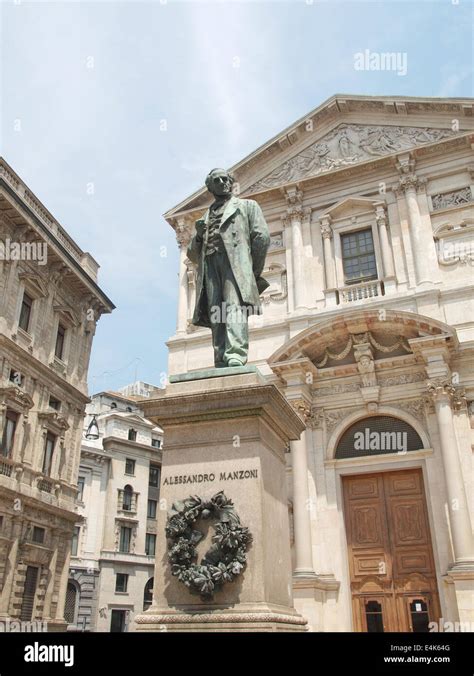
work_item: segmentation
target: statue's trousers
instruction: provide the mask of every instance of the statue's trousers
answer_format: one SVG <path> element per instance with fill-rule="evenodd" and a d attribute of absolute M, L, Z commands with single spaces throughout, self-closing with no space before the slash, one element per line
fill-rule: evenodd
<path fill-rule="evenodd" d="M 248 323 L 247 310 L 242 301 L 238 286 L 231 268 L 228 257 L 225 251 L 217 251 L 205 257 L 204 282 L 208 301 L 214 351 L 215 367 L 223 367 L 227 366 L 229 359 L 236 359 L 243 364 L 247 363 L 248 347 Z"/>

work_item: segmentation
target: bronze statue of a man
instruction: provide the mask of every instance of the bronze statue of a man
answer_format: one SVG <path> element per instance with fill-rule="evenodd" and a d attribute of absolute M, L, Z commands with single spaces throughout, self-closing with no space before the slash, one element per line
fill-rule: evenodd
<path fill-rule="evenodd" d="M 261 275 L 270 241 L 269 232 L 261 208 L 254 200 L 240 199 L 232 194 L 233 178 L 225 169 L 212 169 L 205 181 L 207 189 L 214 195 L 215 200 L 202 218 L 196 221 L 196 231 L 188 247 L 188 258 L 198 265 L 196 289 L 196 304 L 193 319 L 193 325 L 211 327 L 215 367 L 238 367 L 246 364 L 248 353 L 248 315 L 261 313 L 260 294 L 270 285 Z"/>

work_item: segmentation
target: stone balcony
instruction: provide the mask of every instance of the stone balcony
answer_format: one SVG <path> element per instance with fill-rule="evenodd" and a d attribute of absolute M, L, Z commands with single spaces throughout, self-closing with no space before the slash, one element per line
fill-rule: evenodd
<path fill-rule="evenodd" d="M 46 477 L 41 473 L 23 465 L 16 461 L 5 457 L 0 457 L 0 489 L 10 490 L 24 496 L 29 497 L 71 512 L 77 511 L 75 499 L 77 489 L 63 480 Z"/>
<path fill-rule="evenodd" d="M 340 304 L 345 304 L 352 303 L 357 301 L 366 300 L 373 298 L 379 298 L 385 294 L 383 282 L 379 280 L 368 281 L 339 288 L 339 300 Z"/>

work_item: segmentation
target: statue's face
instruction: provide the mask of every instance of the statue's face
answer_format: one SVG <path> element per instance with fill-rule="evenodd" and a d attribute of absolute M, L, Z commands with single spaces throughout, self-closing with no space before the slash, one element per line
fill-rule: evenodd
<path fill-rule="evenodd" d="M 229 195 L 232 191 L 232 181 L 228 173 L 224 170 L 216 170 L 211 176 L 209 188 L 210 192 L 216 196 L 224 196 Z"/>

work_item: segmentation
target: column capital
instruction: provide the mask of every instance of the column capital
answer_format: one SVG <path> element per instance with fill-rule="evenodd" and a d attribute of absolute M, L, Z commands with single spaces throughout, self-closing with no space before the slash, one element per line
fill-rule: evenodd
<path fill-rule="evenodd" d="M 309 426 L 313 429 L 322 429 L 324 422 L 324 412 L 323 408 L 317 407 L 312 407 L 311 410 L 308 421 Z"/>
<path fill-rule="evenodd" d="M 447 399 L 455 410 L 458 410 L 462 408 L 466 405 L 466 398 L 465 391 L 461 388 L 454 386 L 451 380 L 444 378 L 433 378 L 426 381 L 426 386 L 428 394 L 434 401 Z"/>
<path fill-rule="evenodd" d="M 306 424 L 311 414 L 311 405 L 305 398 L 301 397 L 300 398 L 288 400 L 290 404 L 296 412 L 305 423 Z"/>
<path fill-rule="evenodd" d="M 296 219 L 300 220 L 304 216 L 303 201 L 303 193 L 296 184 L 295 186 L 289 187 L 284 191 L 284 193 L 287 205 L 287 212 L 288 216 L 292 219 Z"/>
<path fill-rule="evenodd" d="M 386 205 L 383 201 L 379 203 L 375 204 L 376 222 L 378 226 L 387 224 L 387 218 Z"/>
<path fill-rule="evenodd" d="M 398 183 L 398 190 L 405 194 L 410 191 L 415 192 L 421 192 L 425 190 L 427 181 L 425 178 L 419 178 L 415 173 L 411 173 L 402 175 Z"/>
<path fill-rule="evenodd" d="M 331 239 L 333 232 L 331 226 L 331 217 L 328 215 L 324 215 L 319 218 L 320 223 L 320 227 L 321 233 L 324 239 Z"/>
<path fill-rule="evenodd" d="M 311 216 L 313 211 L 313 207 L 304 207 L 303 210 L 303 219 L 302 219 L 304 223 L 311 223 Z"/>

